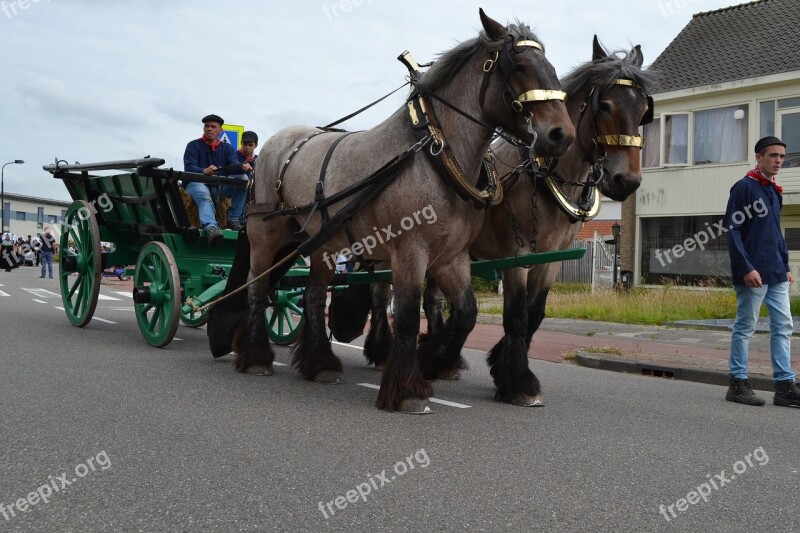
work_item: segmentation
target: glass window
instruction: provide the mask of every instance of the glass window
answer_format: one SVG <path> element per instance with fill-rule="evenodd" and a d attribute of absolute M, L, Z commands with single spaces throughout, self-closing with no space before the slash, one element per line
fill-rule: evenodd
<path fill-rule="evenodd" d="M 3 231 L 6 231 L 8 228 L 10 223 L 11 209 L 11 204 L 9 203 L 3 202 L 3 219 L 2 221 Z"/>
<path fill-rule="evenodd" d="M 748 120 L 748 105 L 741 105 L 694 112 L 694 150 L 694 164 L 698 165 L 705 164 L 738 162 L 747 160 Z"/>
<path fill-rule="evenodd" d="M 778 100 L 777 105 L 778 109 L 783 109 L 793 107 L 800 107 L 800 97 L 796 97 L 794 98 L 790 98 L 786 99 Z"/>
<path fill-rule="evenodd" d="M 37 227 L 38 229 L 42 229 L 44 224 L 44 208 L 42 207 L 38 207 L 37 210 Z"/>
<path fill-rule="evenodd" d="M 781 123 L 781 140 L 787 145 L 786 152 L 786 157 L 783 167 L 790 167 L 795 168 L 800 167 L 800 112 L 785 112 L 780 115 Z"/>
<path fill-rule="evenodd" d="M 655 118 L 653 122 L 646 124 L 643 128 L 643 136 L 645 139 L 645 145 L 642 151 L 642 166 L 645 168 L 660 167 L 661 122 L 659 118 Z"/>
<path fill-rule="evenodd" d="M 58 216 L 56 215 L 47 215 L 47 220 L 48 224 L 56 224 L 58 221 Z"/>
<path fill-rule="evenodd" d="M 720 234 L 715 224 L 722 222 L 723 214 L 715 215 L 641 218 L 641 271 L 645 284 L 710 285 L 730 286 L 730 263 L 725 234 Z"/>
<path fill-rule="evenodd" d="M 18 221 L 25 221 L 26 219 L 26 213 L 24 212 L 18 211 L 17 210 L 15 219 Z"/>
<path fill-rule="evenodd" d="M 760 125 L 760 133 L 759 138 L 761 138 L 774 135 L 775 127 L 775 100 L 760 102 L 760 115 L 759 119 Z"/>
<path fill-rule="evenodd" d="M 64 221 L 66 218 L 67 210 L 61 210 L 61 212 L 60 221 Z"/>
<path fill-rule="evenodd" d="M 688 164 L 688 114 L 681 114 L 679 115 L 669 115 L 665 117 L 665 145 L 664 164 Z"/>

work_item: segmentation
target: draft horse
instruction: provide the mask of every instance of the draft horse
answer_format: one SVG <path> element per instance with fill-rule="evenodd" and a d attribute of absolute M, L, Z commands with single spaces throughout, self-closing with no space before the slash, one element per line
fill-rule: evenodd
<path fill-rule="evenodd" d="M 592 61 L 581 65 L 563 78 L 562 85 L 568 95 L 567 108 L 576 129 L 576 140 L 559 160 L 531 162 L 524 152 L 502 140 L 491 149 L 506 192 L 502 204 L 488 209 L 478 237 L 469 247 L 470 254 L 477 259 L 497 259 L 525 253 L 566 249 L 574 241 L 583 223 L 597 215 L 600 199 L 597 191 L 616 201 L 623 201 L 639 187 L 641 181 L 640 152 L 645 140 L 638 134 L 638 127 L 653 120 L 653 103 L 648 91 L 654 80 L 654 72 L 642 70 L 643 56 L 639 45 L 628 51 L 606 52 L 594 36 Z M 504 305 L 503 320 L 504 336 L 489 352 L 487 361 L 496 387 L 496 398 L 515 405 L 530 406 L 543 405 L 540 381 L 529 368 L 527 354 L 534 334 L 544 318 L 546 299 L 560 268 L 559 262 L 503 271 Z M 454 324 L 443 320 L 443 298 L 438 289 L 439 280 L 435 272 L 428 281 L 424 297 L 424 307 L 428 323 L 428 333 L 421 342 L 421 368 L 426 379 L 451 379 L 457 377 L 443 344 Z M 388 285 L 373 285 L 371 326 L 363 350 L 369 362 L 379 367 L 383 365 L 391 343 L 386 309 L 389 296 Z"/>
<path fill-rule="evenodd" d="M 323 383 L 341 382 L 342 365 L 332 350 L 326 334 L 324 309 L 326 289 L 335 273 L 323 253 L 333 254 L 366 238 L 389 228 L 395 236 L 362 253 L 363 260 L 385 260 L 398 267 L 393 275 L 396 309 L 393 340 L 377 398 L 377 407 L 391 411 L 427 414 L 432 388 L 420 371 L 416 354 L 421 293 L 426 271 L 432 271 L 453 307 L 449 337 L 443 349 L 455 363 L 466 338 L 476 322 L 477 309 L 470 282 L 468 245 L 479 233 L 484 219 L 480 208 L 499 199 L 500 188 L 477 188 L 480 168 L 496 128 L 509 133 L 541 154 L 556 157 L 563 153 L 575 137 L 555 71 L 545 57 L 543 47 L 530 29 L 519 23 L 505 27 L 479 11 L 483 32 L 442 55 L 426 73 L 412 79 L 413 91 L 406 104 L 379 125 L 362 133 L 334 132 L 298 125 L 277 132 L 262 148 L 253 183 L 254 204 L 248 212 L 249 280 L 254 280 L 294 247 L 312 259 L 304 304 L 307 322 L 293 353 L 293 364 L 306 378 Z M 235 369 L 246 373 L 271 374 L 274 353 L 269 343 L 263 313 L 269 297 L 270 280 L 263 277 L 248 287 L 246 316 L 234 335 Z M 399 232 L 401 221 L 424 208 L 436 212 L 438 222 Z M 402 154 L 393 161 L 387 167 L 385 154 Z M 359 196 L 354 201 L 344 195 L 355 190 Z"/>

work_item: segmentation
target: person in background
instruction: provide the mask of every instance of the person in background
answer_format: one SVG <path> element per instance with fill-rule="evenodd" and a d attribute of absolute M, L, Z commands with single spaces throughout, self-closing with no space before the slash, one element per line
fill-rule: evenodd
<path fill-rule="evenodd" d="M 51 234 L 51 228 L 45 226 L 43 235 L 38 236 L 41 242 L 41 273 L 40 278 L 44 278 L 47 270 L 49 274 L 49 278 L 53 278 L 53 255 L 58 252 L 58 246 L 55 236 Z"/>
<path fill-rule="evenodd" d="M 732 333 L 729 364 L 730 372 L 730 384 L 725 400 L 762 407 L 766 402 L 755 395 L 748 381 L 748 353 L 750 341 L 754 332 L 762 303 L 766 305 L 770 324 L 770 348 L 775 386 L 774 405 L 800 407 L 800 388 L 796 383 L 790 360 L 790 342 L 793 331 L 793 322 L 790 309 L 789 288 L 794 279 L 788 265 L 788 250 L 780 225 L 780 213 L 782 206 L 782 187 L 777 184 L 775 178 L 784 163 L 786 145 L 776 137 L 771 136 L 760 139 L 755 146 L 756 167 L 731 187 L 724 225 L 730 229 L 727 236 L 733 282 L 737 300 L 737 311 Z M 754 207 L 758 216 L 751 214 Z"/>
<path fill-rule="evenodd" d="M 242 165 L 247 164 L 252 168 L 248 171 L 241 174 L 232 174 L 229 178 L 235 178 L 249 181 L 252 178 L 257 157 L 255 150 L 258 144 L 258 137 L 256 133 L 252 131 L 245 131 L 242 135 L 242 147 L 236 153 L 237 159 Z M 236 205 L 232 202 L 228 215 L 229 221 L 229 227 L 238 231 L 242 229 L 246 219 L 246 193 L 242 202 Z M 225 192 L 229 194 L 233 197 L 235 187 L 229 186 Z"/>
<path fill-rule="evenodd" d="M 15 243 L 9 232 L 3 235 L 2 242 L 0 242 L 0 261 L 6 272 L 10 272 L 16 266 L 15 253 L 14 254 Z"/>
<path fill-rule="evenodd" d="M 240 164 L 233 146 L 218 139 L 225 121 L 217 115 L 211 114 L 203 118 L 203 135 L 187 144 L 184 155 L 184 171 L 198 173 L 210 176 L 218 173 L 226 176 L 239 172 L 249 172 L 253 169 L 249 163 Z M 222 244 L 223 238 L 216 216 L 214 201 L 231 196 L 231 207 L 229 214 L 228 226 L 236 230 L 241 228 L 240 220 L 231 218 L 231 213 L 240 215 L 244 210 L 246 199 L 246 189 L 226 186 L 218 186 L 195 182 L 185 184 L 185 189 L 190 195 L 197 206 L 201 225 L 206 232 L 207 239 L 209 246 L 216 247 Z"/>

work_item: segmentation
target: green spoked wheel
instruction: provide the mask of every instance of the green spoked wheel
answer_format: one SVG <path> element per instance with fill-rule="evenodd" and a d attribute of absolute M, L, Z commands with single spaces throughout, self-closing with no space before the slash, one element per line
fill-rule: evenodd
<path fill-rule="evenodd" d="M 181 303 L 181 289 L 177 266 L 173 254 L 165 244 L 153 241 L 146 244 L 142 249 L 139 255 L 134 275 L 134 307 L 139 328 L 146 341 L 152 346 L 161 347 L 171 342 L 178 327 Z"/>
<path fill-rule="evenodd" d="M 69 208 L 65 217 L 59 241 L 59 278 L 63 305 L 69 321 L 75 326 L 82 327 L 90 322 L 97 304 L 102 272 L 99 227 L 89 203 L 78 199 Z M 70 241 L 74 249 L 70 250 Z"/>
<path fill-rule="evenodd" d="M 278 290 L 274 292 L 271 305 L 266 308 L 265 313 L 268 328 L 269 338 L 275 343 L 281 345 L 291 344 L 299 335 L 305 322 L 305 318 L 303 310 L 300 306 L 303 296 L 302 288 L 292 290 Z"/>
<path fill-rule="evenodd" d="M 192 311 L 188 313 L 181 311 L 180 316 L 180 321 L 186 326 L 195 328 L 200 327 L 204 325 L 208 322 L 209 318 L 207 311 L 203 310 L 204 311 L 198 312 Z"/>

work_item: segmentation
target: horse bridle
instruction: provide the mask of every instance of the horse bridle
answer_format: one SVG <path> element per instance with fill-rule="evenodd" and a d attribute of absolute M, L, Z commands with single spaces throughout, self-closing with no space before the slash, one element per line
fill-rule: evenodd
<path fill-rule="evenodd" d="M 430 100 L 434 99 L 465 117 L 490 131 L 495 132 L 495 128 L 472 116 L 435 94 L 422 92 L 417 84 L 421 75 L 419 67 L 407 51 L 398 58 L 408 67 L 410 74 L 410 82 L 417 88 L 408 99 L 407 104 L 413 127 L 418 137 L 429 136 L 432 140 L 430 153 L 436 166 L 449 177 L 449 183 L 462 199 L 474 201 L 479 209 L 500 203 L 503 196 L 503 186 L 490 171 L 487 187 L 481 190 L 472 184 L 458 163 L 444 136 L 442 129 L 435 115 Z M 515 96 L 509 83 L 509 79 L 516 66 L 511 53 L 520 53 L 522 48 L 533 47 L 543 52 L 542 44 L 530 39 L 521 39 L 515 42 L 513 36 L 508 36 L 500 50 L 496 50 L 493 56 L 485 61 L 482 67 L 484 74 L 479 95 L 479 103 L 482 110 L 491 74 L 497 71 L 506 87 L 503 93 L 503 101 L 511 113 L 524 113 L 523 103 L 554 100 L 564 101 L 567 95 L 563 91 L 550 89 L 532 89 L 524 91 Z M 515 146 L 524 146 L 522 143 L 502 132 L 497 133 Z M 528 130 L 532 131 L 532 114 L 529 110 L 525 116 Z"/>

